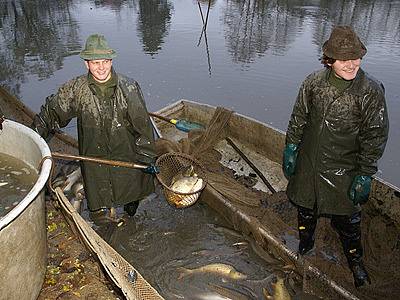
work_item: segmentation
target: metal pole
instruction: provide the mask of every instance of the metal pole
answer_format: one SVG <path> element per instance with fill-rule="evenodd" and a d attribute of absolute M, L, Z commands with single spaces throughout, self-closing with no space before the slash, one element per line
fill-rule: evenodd
<path fill-rule="evenodd" d="M 238 147 L 229 137 L 224 138 L 227 140 L 228 144 L 232 146 L 239 154 L 249 165 L 256 173 L 273 194 L 277 192 L 276 191 L 274 188 L 265 177 L 261 172 L 250 160 Z"/>
<path fill-rule="evenodd" d="M 144 169 L 148 167 L 147 165 L 138 164 L 130 162 L 121 161 L 104 159 L 92 157 L 83 156 L 66 154 L 57 152 L 52 152 L 52 157 L 61 159 L 79 161 L 84 161 L 93 162 L 101 164 L 111 165 L 114 166 L 131 168 L 140 169 Z"/>

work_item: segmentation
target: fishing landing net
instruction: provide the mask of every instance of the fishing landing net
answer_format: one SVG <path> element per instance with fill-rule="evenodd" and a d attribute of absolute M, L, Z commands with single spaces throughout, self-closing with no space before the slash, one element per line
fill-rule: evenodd
<path fill-rule="evenodd" d="M 167 153 L 179 153 L 184 154 L 199 162 L 204 166 L 207 183 L 213 187 L 218 192 L 234 203 L 257 208 L 260 204 L 260 193 L 241 184 L 234 178 L 232 171 L 222 166 L 220 162 L 221 155 L 218 151 L 214 150 L 215 145 L 228 136 L 227 127 L 228 123 L 233 113 L 234 112 L 218 106 L 206 129 L 198 129 L 192 130 L 188 133 L 188 137 L 183 138 L 177 142 L 162 138 L 156 139 L 156 145 L 157 155 L 161 156 Z"/>
<path fill-rule="evenodd" d="M 159 173 L 156 174 L 158 181 L 162 184 L 165 197 L 170 204 L 178 208 L 185 208 L 194 204 L 198 199 L 207 182 L 207 177 L 204 168 L 201 163 L 194 159 L 190 156 L 182 153 L 166 153 L 157 158 L 156 164 L 159 169 Z M 174 176 L 181 173 L 189 167 L 193 168 L 193 173 L 197 175 L 193 178 L 195 182 L 201 183 L 201 186 L 190 192 L 180 192 L 173 188 L 174 181 L 173 183 Z"/>

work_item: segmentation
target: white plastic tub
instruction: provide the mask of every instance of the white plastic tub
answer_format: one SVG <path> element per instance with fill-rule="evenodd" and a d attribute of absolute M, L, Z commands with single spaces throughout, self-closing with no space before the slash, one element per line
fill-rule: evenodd
<path fill-rule="evenodd" d="M 36 299 L 41 289 L 46 269 L 47 248 L 45 216 L 44 187 L 50 175 L 51 163 L 49 159 L 44 160 L 40 170 L 38 170 L 42 158 L 51 156 L 49 146 L 38 134 L 29 128 L 16 122 L 6 120 L 3 124 L 3 130 L 0 130 L 0 152 L 10 155 L 24 162 L 40 172 L 36 182 L 25 198 L 6 215 L 0 219 L 0 299 L 16 299 L 20 300 L 31 299 Z"/>

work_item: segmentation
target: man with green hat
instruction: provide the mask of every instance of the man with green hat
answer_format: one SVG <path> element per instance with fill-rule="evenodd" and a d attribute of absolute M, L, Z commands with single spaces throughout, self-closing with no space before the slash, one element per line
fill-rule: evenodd
<path fill-rule="evenodd" d="M 96 224 L 100 225 L 107 221 L 117 221 L 111 213 L 116 208 L 123 208 L 131 217 L 135 214 L 139 201 L 154 191 L 153 175 L 155 171 L 154 165 L 155 151 L 153 131 L 141 90 L 138 83 L 133 80 L 115 72 L 112 66 L 112 60 L 116 55 L 115 51 L 109 47 L 104 35 L 94 34 L 88 37 L 84 48 L 80 54 L 89 73 L 75 78 L 62 85 L 55 94 L 48 96 L 40 112 L 34 119 L 32 126 L 42 137 L 47 138 L 54 131 L 68 125 L 72 118 L 77 117 L 79 151 L 80 155 L 106 159 L 141 163 L 150 165 L 144 171 L 89 162 L 81 162 L 81 168 L 86 196 L 91 217 Z"/>
<path fill-rule="evenodd" d="M 349 26 L 337 26 L 333 30 L 329 38 L 322 46 L 323 54 L 321 61 L 325 68 L 309 75 L 302 83 L 290 118 L 286 135 L 286 145 L 283 155 L 283 171 L 288 180 L 287 195 L 291 202 L 298 208 L 299 254 L 305 255 L 313 248 L 316 224 L 319 216 L 330 217 L 332 226 L 338 234 L 349 266 L 353 274 L 356 288 L 371 282 L 362 260 L 363 252 L 361 237 L 361 205 L 367 202 L 371 186 L 371 176 L 377 172 L 377 161 L 383 154 L 388 136 L 388 118 L 383 85 L 360 68 L 362 58 L 368 50 Z"/>

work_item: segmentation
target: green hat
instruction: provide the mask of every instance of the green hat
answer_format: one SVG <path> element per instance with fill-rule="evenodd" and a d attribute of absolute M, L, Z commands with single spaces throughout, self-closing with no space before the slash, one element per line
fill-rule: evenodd
<path fill-rule="evenodd" d="M 102 35 L 96 34 L 92 34 L 87 38 L 85 47 L 80 53 L 80 57 L 85 60 L 109 59 L 113 59 L 115 56 L 116 58 L 116 52 L 108 46 L 108 44 L 104 36 Z"/>
<path fill-rule="evenodd" d="M 331 58 L 341 60 L 351 60 L 361 58 L 366 54 L 367 50 L 364 44 L 360 40 L 355 32 L 348 26 L 336 26 L 333 30 L 328 40 L 322 45 L 323 54 Z"/>

